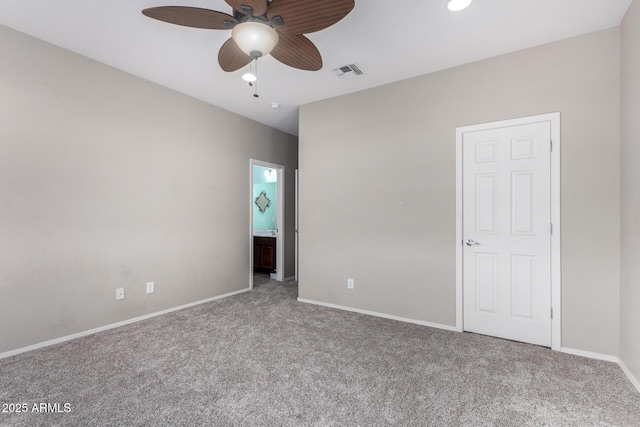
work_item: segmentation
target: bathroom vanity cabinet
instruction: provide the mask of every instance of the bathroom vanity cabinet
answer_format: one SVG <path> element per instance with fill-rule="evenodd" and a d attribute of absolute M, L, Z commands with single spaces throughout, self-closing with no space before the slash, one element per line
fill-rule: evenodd
<path fill-rule="evenodd" d="M 253 266 L 255 271 L 261 271 L 270 272 L 276 269 L 276 237 L 254 237 L 253 239 L 254 245 L 254 261 Z"/>

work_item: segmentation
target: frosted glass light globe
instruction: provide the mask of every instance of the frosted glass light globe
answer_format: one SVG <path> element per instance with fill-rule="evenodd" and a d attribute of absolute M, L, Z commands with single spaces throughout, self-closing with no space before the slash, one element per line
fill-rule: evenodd
<path fill-rule="evenodd" d="M 276 31 L 268 25 L 256 22 L 244 22 L 235 26 L 232 31 L 232 38 L 243 52 L 254 58 L 268 55 L 279 41 L 279 37 Z"/>
<path fill-rule="evenodd" d="M 451 11 L 458 11 L 462 10 L 466 8 L 471 4 L 472 0 L 448 0 L 447 3 L 447 8 Z"/>
<path fill-rule="evenodd" d="M 249 73 L 245 73 L 244 75 L 243 73 L 242 79 L 248 82 L 254 82 L 257 80 L 257 76 L 255 74 Z"/>

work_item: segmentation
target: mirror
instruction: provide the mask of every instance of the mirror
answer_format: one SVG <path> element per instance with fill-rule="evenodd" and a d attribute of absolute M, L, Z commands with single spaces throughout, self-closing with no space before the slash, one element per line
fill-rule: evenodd
<path fill-rule="evenodd" d="M 255 199 L 255 202 L 259 209 L 260 213 L 264 214 L 266 210 L 270 205 L 271 201 L 270 200 L 267 196 L 265 192 L 266 191 L 261 191 L 260 195 Z"/>

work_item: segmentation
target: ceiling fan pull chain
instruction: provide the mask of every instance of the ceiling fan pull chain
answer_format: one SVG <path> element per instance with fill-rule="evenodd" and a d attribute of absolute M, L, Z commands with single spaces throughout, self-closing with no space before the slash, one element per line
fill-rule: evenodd
<path fill-rule="evenodd" d="M 256 98 L 258 98 L 259 97 L 258 92 L 258 59 L 257 56 L 254 60 L 255 64 L 255 74 L 256 78 L 255 85 L 255 91 L 253 96 Z"/>

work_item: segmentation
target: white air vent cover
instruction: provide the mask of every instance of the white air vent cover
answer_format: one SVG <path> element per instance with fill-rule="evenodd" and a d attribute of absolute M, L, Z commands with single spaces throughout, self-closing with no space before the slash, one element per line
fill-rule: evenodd
<path fill-rule="evenodd" d="M 342 79 L 349 79 L 360 76 L 364 74 L 359 67 L 355 64 L 349 64 L 344 66 L 334 69 L 335 74 Z"/>

